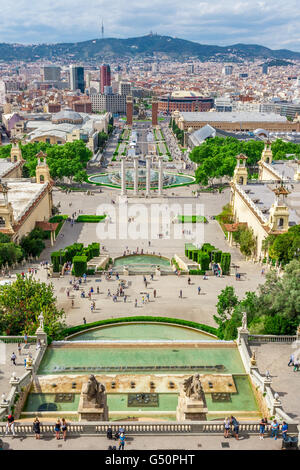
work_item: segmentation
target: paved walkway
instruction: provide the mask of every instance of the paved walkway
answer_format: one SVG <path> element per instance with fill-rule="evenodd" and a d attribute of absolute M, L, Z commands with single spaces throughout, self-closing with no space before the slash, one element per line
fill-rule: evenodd
<path fill-rule="evenodd" d="M 240 441 L 233 438 L 226 439 L 222 436 L 192 436 L 183 435 L 161 436 L 129 436 L 125 445 L 125 449 L 130 450 L 151 450 L 155 451 L 162 450 L 223 450 L 222 443 L 229 444 L 228 450 L 280 450 L 282 445 L 282 439 L 278 437 L 277 441 L 268 437 L 261 441 L 258 436 L 248 435 L 240 435 Z M 107 450 L 109 445 L 118 445 L 118 441 L 109 441 L 106 437 L 84 436 L 69 437 L 66 441 L 48 437 L 37 442 L 34 437 L 17 438 L 7 437 L 1 437 L 4 443 L 3 448 L 6 450 L 10 449 L 23 450 Z"/>
<path fill-rule="evenodd" d="M 250 349 L 255 351 L 257 358 L 257 363 L 259 370 L 262 375 L 266 374 L 267 369 L 269 371 L 272 379 L 272 387 L 279 395 L 282 402 L 284 411 L 290 415 L 294 419 L 299 420 L 300 416 L 300 396 L 299 392 L 300 388 L 300 371 L 294 373 L 292 366 L 288 367 L 289 358 L 292 353 L 297 357 L 300 357 L 300 344 L 295 348 L 295 344 L 267 343 L 268 344 L 254 345 Z"/>

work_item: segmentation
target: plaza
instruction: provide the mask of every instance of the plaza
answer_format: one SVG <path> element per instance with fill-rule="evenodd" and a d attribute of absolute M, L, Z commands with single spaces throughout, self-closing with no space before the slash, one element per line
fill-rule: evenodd
<path fill-rule="evenodd" d="M 134 164 L 134 192 L 126 189 L 124 160 L 121 156 L 121 188 L 91 186 L 89 191 L 66 192 L 54 187 L 52 191 L 53 203 L 66 218 L 53 247 L 48 243 L 40 258 L 16 269 L 13 274 L 26 272 L 29 267 L 35 269 L 32 278 L 53 285 L 58 308 L 65 311 L 67 328 L 80 326 L 80 333 L 36 347 L 40 338 L 46 338 L 41 325 L 27 346 L 20 336 L 12 345 L 4 340 L 5 356 L 0 383 L 3 410 L 7 405 L 7 397 L 14 396 L 22 390 L 22 398 L 17 411 L 17 439 L 4 438 L 4 448 L 30 449 L 33 444 L 31 427 L 27 426 L 37 414 L 42 424 L 42 435 L 49 436 L 53 431 L 53 422 L 60 416 L 66 417 L 70 424 L 70 442 L 59 444 L 51 441 L 50 448 L 76 449 L 80 439 L 80 447 L 93 449 L 106 448 L 108 420 L 114 425 L 124 423 L 128 433 L 127 445 L 134 449 L 178 449 L 176 432 L 181 434 L 179 441 L 187 449 L 217 449 L 222 447 L 223 419 L 235 415 L 241 423 L 241 441 L 230 439 L 230 449 L 280 449 L 280 443 L 266 438 L 266 446 L 258 440 L 258 422 L 265 415 L 288 420 L 290 434 L 297 435 L 300 409 L 297 404 L 297 374 L 286 368 L 292 345 L 300 338 L 292 334 L 285 343 L 263 344 L 258 336 L 250 335 L 246 324 L 240 329 L 237 341 L 221 341 L 214 335 L 201 330 L 201 325 L 214 328 L 217 297 L 226 286 L 233 286 L 239 298 L 256 289 L 264 280 L 261 263 L 246 260 L 238 248 L 228 241 L 215 217 L 230 200 L 230 188 L 217 192 L 203 192 L 195 196 L 195 186 L 162 187 L 162 158 L 159 163 L 159 191 L 150 192 L 150 158 L 146 157 L 146 186 L 138 191 L 137 168 Z M 108 259 L 110 267 L 84 277 L 76 289 L 73 276 L 67 268 L 63 273 L 49 271 L 52 251 L 58 252 L 75 243 L 89 244 L 100 243 L 100 255 Z M 202 275 L 180 275 L 174 268 L 174 259 L 191 269 L 200 267 L 186 256 L 185 244 L 195 244 L 199 249 L 205 242 L 231 256 L 229 275 L 215 275 L 211 268 Z M 104 387 L 108 419 L 95 412 L 94 425 L 81 420 L 82 394 L 91 373 Z M 198 402 L 194 420 L 188 418 L 188 397 L 184 395 L 183 384 L 197 376 L 201 377 L 202 403 Z M 80 214 L 107 216 L 98 223 L 74 222 Z M 113 156 L 109 145 L 103 164 L 111 165 L 114 170 L 120 168 L 120 163 L 107 160 Z M 180 217 L 185 216 L 191 220 L 192 215 L 200 216 L 198 222 L 179 223 Z M 108 320 L 108 325 L 85 329 L 83 325 Z M 186 166 L 180 151 L 171 165 Z M 10 360 L 12 353 L 17 351 L 17 341 L 22 344 L 14 366 Z M 30 354 L 33 358 L 32 368 L 23 362 Z M 194 322 L 197 327 L 184 326 L 181 321 Z M 144 143 L 146 128 L 140 135 L 142 150 Z M 129 323 L 113 323 L 120 320 L 129 318 Z M 267 379 L 265 368 L 270 371 L 272 380 Z M 124 286 L 124 295 L 119 295 L 120 286 Z M 158 432 L 164 436 L 158 443 Z M 205 416 L 204 422 L 195 416 Z M 149 440 L 141 435 L 148 432 Z M 185 175 L 194 173 L 185 169 Z"/>

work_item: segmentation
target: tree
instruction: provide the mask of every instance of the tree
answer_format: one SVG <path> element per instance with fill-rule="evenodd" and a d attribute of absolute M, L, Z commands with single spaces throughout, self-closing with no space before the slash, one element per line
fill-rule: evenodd
<path fill-rule="evenodd" d="M 268 245 L 268 249 L 270 257 L 277 260 L 281 263 L 286 264 L 296 257 L 300 255 L 300 225 L 290 227 L 286 233 L 276 236 L 272 238 L 267 237 L 266 242 Z"/>
<path fill-rule="evenodd" d="M 64 325 L 64 317 L 65 315 L 63 310 L 58 310 L 55 303 L 56 299 L 54 296 L 54 288 L 52 284 L 48 285 L 30 278 L 23 278 L 17 274 L 17 280 L 10 285 L 0 286 L 0 331 L 5 332 L 10 335 L 23 335 L 25 332 L 30 335 L 34 334 L 39 324 L 38 317 L 43 311 L 45 332 L 51 336 L 60 330 Z"/>
<path fill-rule="evenodd" d="M 253 230 L 248 228 L 244 226 L 239 226 L 236 232 L 233 232 L 233 237 L 236 242 L 240 245 L 240 249 L 242 253 L 246 256 L 249 256 L 255 252 L 256 246 L 256 242 L 254 237 Z"/>
<path fill-rule="evenodd" d="M 224 337 L 224 333 L 227 325 L 230 320 L 235 307 L 238 305 L 238 298 L 235 293 L 233 286 L 228 286 L 224 289 L 223 289 L 218 297 L 218 302 L 216 306 L 218 315 L 214 315 L 214 319 L 219 326 L 218 331 L 220 338 Z"/>

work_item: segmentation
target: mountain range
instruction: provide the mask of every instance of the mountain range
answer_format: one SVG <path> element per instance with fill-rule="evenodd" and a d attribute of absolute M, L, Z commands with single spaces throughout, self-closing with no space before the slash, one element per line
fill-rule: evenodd
<path fill-rule="evenodd" d="M 59 59 L 68 61 L 101 61 L 113 59 L 139 58 L 143 59 L 157 57 L 184 60 L 188 58 L 196 58 L 202 61 L 224 61 L 235 62 L 252 61 L 258 59 L 271 60 L 275 59 L 286 60 L 300 60 L 300 52 L 295 52 L 285 49 L 275 50 L 259 45 L 236 44 L 229 46 L 206 45 L 182 39 L 154 34 L 150 34 L 145 36 L 125 39 L 109 38 L 97 39 L 81 42 L 69 43 L 29 45 L 0 43 L 0 60 L 7 62 L 16 60 L 33 61 L 44 59 L 54 61 Z"/>

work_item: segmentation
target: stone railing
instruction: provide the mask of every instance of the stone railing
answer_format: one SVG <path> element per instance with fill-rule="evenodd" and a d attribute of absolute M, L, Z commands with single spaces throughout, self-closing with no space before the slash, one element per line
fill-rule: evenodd
<path fill-rule="evenodd" d="M 284 343 L 291 343 L 297 340 L 297 335 L 253 335 L 249 334 L 248 337 L 248 342 L 251 343 L 267 343 L 271 342 Z"/>
<path fill-rule="evenodd" d="M 7 397 L 6 398 L 5 402 L 1 402 L 0 405 L 0 420 L 5 418 L 8 413 L 11 412 L 12 407 L 15 405 L 15 401 L 17 394 L 20 394 L 24 388 L 25 388 L 31 383 L 32 379 L 32 375 L 31 371 L 28 371 L 23 374 L 23 376 L 19 378 L 15 378 L 15 379 L 12 383 L 11 381 L 12 386 Z"/>
<path fill-rule="evenodd" d="M 46 351 L 47 347 L 43 347 L 39 349 L 37 354 L 33 361 L 33 370 L 35 373 L 37 372 L 42 359 L 44 354 Z"/>
<path fill-rule="evenodd" d="M 0 336 L 0 343 L 24 343 L 24 337 L 22 336 Z M 37 337 L 35 336 L 28 336 L 28 343 L 34 343 L 37 341 Z"/>
<path fill-rule="evenodd" d="M 282 410 L 282 405 L 281 401 L 277 400 L 274 395 L 274 392 L 271 387 L 272 381 L 271 379 L 261 375 L 256 364 L 256 361 L 252 361 L 249 345 L 251 338 L 264 338 L 264 335 L 250 335 L 248 331 L 238 327 L 238 348 L 246 371 L 250 376 L 253 383 L 263 396 L 268 409 L 271 416 L 275 416 L 279 420 L 283 419 L 290 424 L 298 424 L 291 417 Z M 298 336 L 288 336 L 285 338 L 292 338 L 291 342 L 295 340 Z M 280 336 L 276 336 L 270 335 L 271 338 L 281 338 Z"/>
<path fill-rule="evenodd" d="M 140 423 L 128 424 L 128 422 L 115 424 L 108 422 L 84 423 L 86 422 L 74 423 L 69 422 L 68 427 L 68 434 L 75 435 L 106 435 L 108 428 L 111 428 L 113 435 L 122 426 L 125 430 L 126 435 L 160 435 L 185 434 L 204 435 L 209 434 L 222 435 L 224 432 L 224 421 L 200 421 L 196 422 L 188 422 L 159 423 Z M 246 422 L 240 422 L 240 434 L 259 434 L 259 422 L 244 421 Z M 23 424 L 20 422 L 16 422 L 15 427 L 16 434 L 21 436 L 28 435 L 34 435 L 32 424 Z M 41 434 L 54 435 L 55 424 L 41 424 Z M 298 435 L 300 426 L 295 423 L 289 423 L 289 434 Z M 6 424 L 0 424 L 0 433 L 4 433 Z M 270 423 L 266 427 L 266 431 L 270 432 Z"/>
<path fill-rule="evenodd" d="M 257 206 L 254 202 L 246 193 L 241 187 L 239 184 L 236 184 L 236 187 L 238 191 L 244 199 L 245 200 L 246 200 L 253 210 L 264 223 L 267 223 L 268 219 L 267 218 Z"/>

